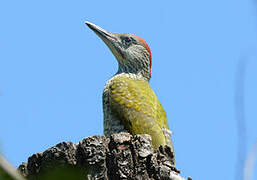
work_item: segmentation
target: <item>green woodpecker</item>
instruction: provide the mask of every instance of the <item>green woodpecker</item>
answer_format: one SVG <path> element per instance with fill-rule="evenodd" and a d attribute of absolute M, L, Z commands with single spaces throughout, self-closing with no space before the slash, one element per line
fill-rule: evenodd
<path fill-rule="evenodd" d="M 152 138 L 152 143 L 154 148 L 157 148 L 161 145 L 169 145 L 174 153 L 170 134 L 172 133 L 169 129 L 165 112 L 156 95 L 149 85 L 149 81 L 151 77 L 151 69 L 152 61 L 150 48 L 143 39 L 136 35 L 125 33 L 111 33 L 92 23 L 86 22 L 89 28 L 95 32 L 105 43 L 113 53 L 117 60 L 119 65 L 117 73 L 110 79 L 109 79 L 104 88 L 103 97 L 104 125 L 104 133 L 107 137 L 114 133 L 124 132 L 128 132 L 134 135 L 137 134 L 149 134 Z"/>

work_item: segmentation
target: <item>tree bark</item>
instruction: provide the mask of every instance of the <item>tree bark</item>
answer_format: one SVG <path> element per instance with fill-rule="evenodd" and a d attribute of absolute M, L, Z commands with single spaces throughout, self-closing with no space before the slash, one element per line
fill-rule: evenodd
<path fill-rule="evenodd" d="M 179 175 L 179 172 L 172 161 L 173 154 L 168 146 L 162 146 L 156 150 L 151 146 L 151 137 L 148 135 L 139 135 L 133 136 L 127 133 L 120 133 L 118 134 L 114 134 L 109 138 L 107 138 L 103 135 L 92 136 L 84 139 L 77 144 L 74 144 L 70 142 L 62 142 L 48 149 L 42 153 L 37 153 L 28 158 L 28 162 L 20 165 L 18 169 L 24 177 L 30 180 L 39 179 L 52 179 L 48 177 L 59 176 L 72 177 L 72 179 L 106 179 L 110 180 L 123 179 L 158 179 L 181 180 L 186 180 Z M 60 172 L 54 174 L 54 175 L 48 172 Z M 71 169 L 76 169 L 76 171 L 71 171 Z M 59 171 L 55 171 L 58 169 L 62 169 Z M 74 177 L 75 173 L 78 177 Z"/>

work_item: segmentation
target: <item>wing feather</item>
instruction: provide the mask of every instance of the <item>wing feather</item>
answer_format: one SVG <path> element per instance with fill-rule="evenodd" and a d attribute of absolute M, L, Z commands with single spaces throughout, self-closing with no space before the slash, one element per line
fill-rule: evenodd
<path fill-rule="evenodd" d="M 161 145 L 169 145 L 171 142 L 170 138 L 168 141 L 163 129 L 169 129 L 165 112 L 153 90 L 152 90 L 147 81 L 128 78 L 129 77 L 120 77 L 115 79 L 111 82 L 110 87 L 109 96 L 111 109 L 113 113 L 117 115 L 124 125 L 129 132 L 133 134 L 148 134 L 152 136 L 153 144 L 156 148 Z"/>

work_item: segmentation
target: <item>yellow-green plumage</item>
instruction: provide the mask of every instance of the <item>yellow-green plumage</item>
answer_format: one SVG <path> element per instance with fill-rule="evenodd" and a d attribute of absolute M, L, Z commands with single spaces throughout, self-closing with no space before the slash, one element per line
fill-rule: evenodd
<path fill-rule="evenodd" d="M 166 137 L 162 129 L 169 129 L 165 112 L 153 90 L 152 90 L 147 81 L 143 80 L 135 79 L 128 77 L 124 77 L 120 76 L 119 78 L 115 78 L 111 81 L 109 93 L 110 109 L 114 113 L 121 119 L 124 126 L 130 133 L 135 134 L 147 134 L 151 135 L 154 148 L 157 148 L 161 145 L 169 145 L 170 140 L 166 140 Z"/>

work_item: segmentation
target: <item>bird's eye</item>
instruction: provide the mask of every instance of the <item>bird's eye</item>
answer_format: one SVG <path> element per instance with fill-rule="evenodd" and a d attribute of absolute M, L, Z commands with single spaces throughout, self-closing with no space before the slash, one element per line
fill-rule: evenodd
<path fill-rule="evenodd" d="M 129 44 L 133 41 L 128 37 L 127 36 L 124 40 L 124 42 L 127 44 Z"/>

